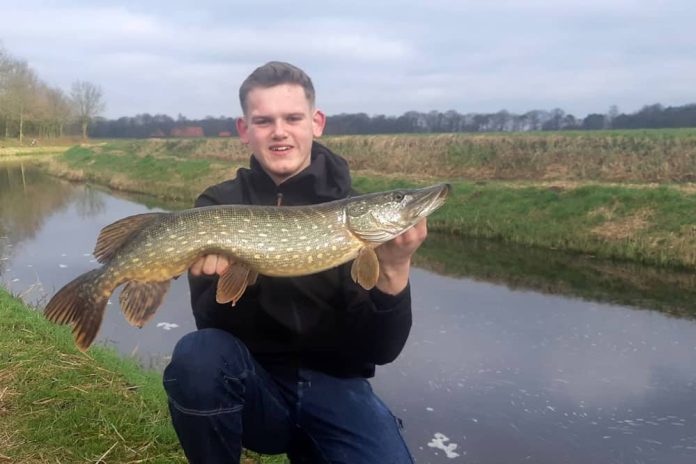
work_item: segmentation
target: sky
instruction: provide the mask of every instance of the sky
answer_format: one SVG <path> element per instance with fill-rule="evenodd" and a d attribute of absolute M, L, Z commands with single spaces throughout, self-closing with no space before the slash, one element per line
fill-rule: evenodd
<path fill-rule="evenodd" d="M 12 56 L 25 60 L 45 83 L 68 91 L 75 80 L 89 81 L 102 88 L 106 108 L 102 116 L 114 118 L 145 113 L 196 118 L 240 115 L 237 91 L 244 78 L 261 64 L 273 60 L 287 61 L 301 67 L 312 77 L 317 93 L 317 106 L 328 114 L 353 113 L 399 115 L 412 110 L 423 112 L 454 110 L 461 113 L 490 113 L 505 109 L 514 113 L 559 108 L 580 118 L 590 113 L 606 113 L 612 104 L 622 112 L 633 112 L 648 104 L 681 105 L 696 102 L 696 8 L 691 0 L 303 0 L 288 1 L 250 0 L 244 2 L 215 0 L 119 1 L 83 0 L 62 1 L 0 0 L 0 45 Z"/>

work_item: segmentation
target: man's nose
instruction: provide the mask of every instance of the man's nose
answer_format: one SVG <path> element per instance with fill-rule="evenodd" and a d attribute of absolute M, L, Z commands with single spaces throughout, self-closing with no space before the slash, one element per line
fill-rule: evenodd
<path fill-rule="evenodd" d="M 275 138 L 283 138 L 287 136 L 287 133 L 285 125 L 282 121 L 276 121 L 273 126 L 272 136 Z"/>

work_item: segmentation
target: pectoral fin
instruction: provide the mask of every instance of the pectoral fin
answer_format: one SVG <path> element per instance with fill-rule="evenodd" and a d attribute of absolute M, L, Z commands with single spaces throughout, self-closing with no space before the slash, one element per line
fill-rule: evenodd
<path fill-rule="evenodd" d="M 131 325 L 141 328 L 152 318 L 163 301 L 165 295 L 169 288 L 171 280 L 160 282 L 129 281 L 125 286 L 119 298 L 122 311 L 126 319 Z"/>
<path fill-rule="evenodd" d="M 216 294 L 216 301 L 221 304 L 232 302 L 233 307 L 244 293 L 248 285 L 251 285 L 256 282 L 257 272 L 251 269 L 244 264 L 232 262 L 224 273 L 219 277 Z"/>
<path fill-rule="evenodd" d="M 364 248 L 359 251 L 358 257 L 354 261 L 351 268 L 351 276 L 353 280 L 364 288 L 368 290 L 372 288 L 376 285 L 379 275 L 379 261 L 373 248 Z"/>

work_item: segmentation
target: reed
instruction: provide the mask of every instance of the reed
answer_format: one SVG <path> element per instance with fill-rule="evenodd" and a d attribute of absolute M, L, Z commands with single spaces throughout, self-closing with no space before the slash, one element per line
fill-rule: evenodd
<path fill-rule="evenodd" d="M 482 135 L 461 134 L 329 137 L 323 140 L 327 146 L 347 157 L 353 169 L 358 170 L 405 174 L 414 173 L 435 177 L 494 180 L 587 180 L 613 182 L 696 182 L 696 130 L 679 131 L 660 131 L 565 133 L 486 134 Z"/>

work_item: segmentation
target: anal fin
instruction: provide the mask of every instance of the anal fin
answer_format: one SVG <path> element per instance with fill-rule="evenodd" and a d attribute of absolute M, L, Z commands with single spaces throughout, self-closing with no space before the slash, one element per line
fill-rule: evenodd
<path fill-rule="evenodd" d="M 170 279 L 163 282 L 129 281 L 125 286 L 119 298 L 122 311 L 126 319 L 131 325 L 141 328 L 152 318 L 163 301 L 164 297 L 170 286 Z"/>
<path fill-rule="evenodd" d="M 357 257 L 353 262 L 351 269 L 351 276 L 353 280 L 364 288 L 368 290 L 372 288 L 376 285 L 379 275 L 379 262 L 376 253 L 373 248 L 366 248 L 361 249 Z"/>

